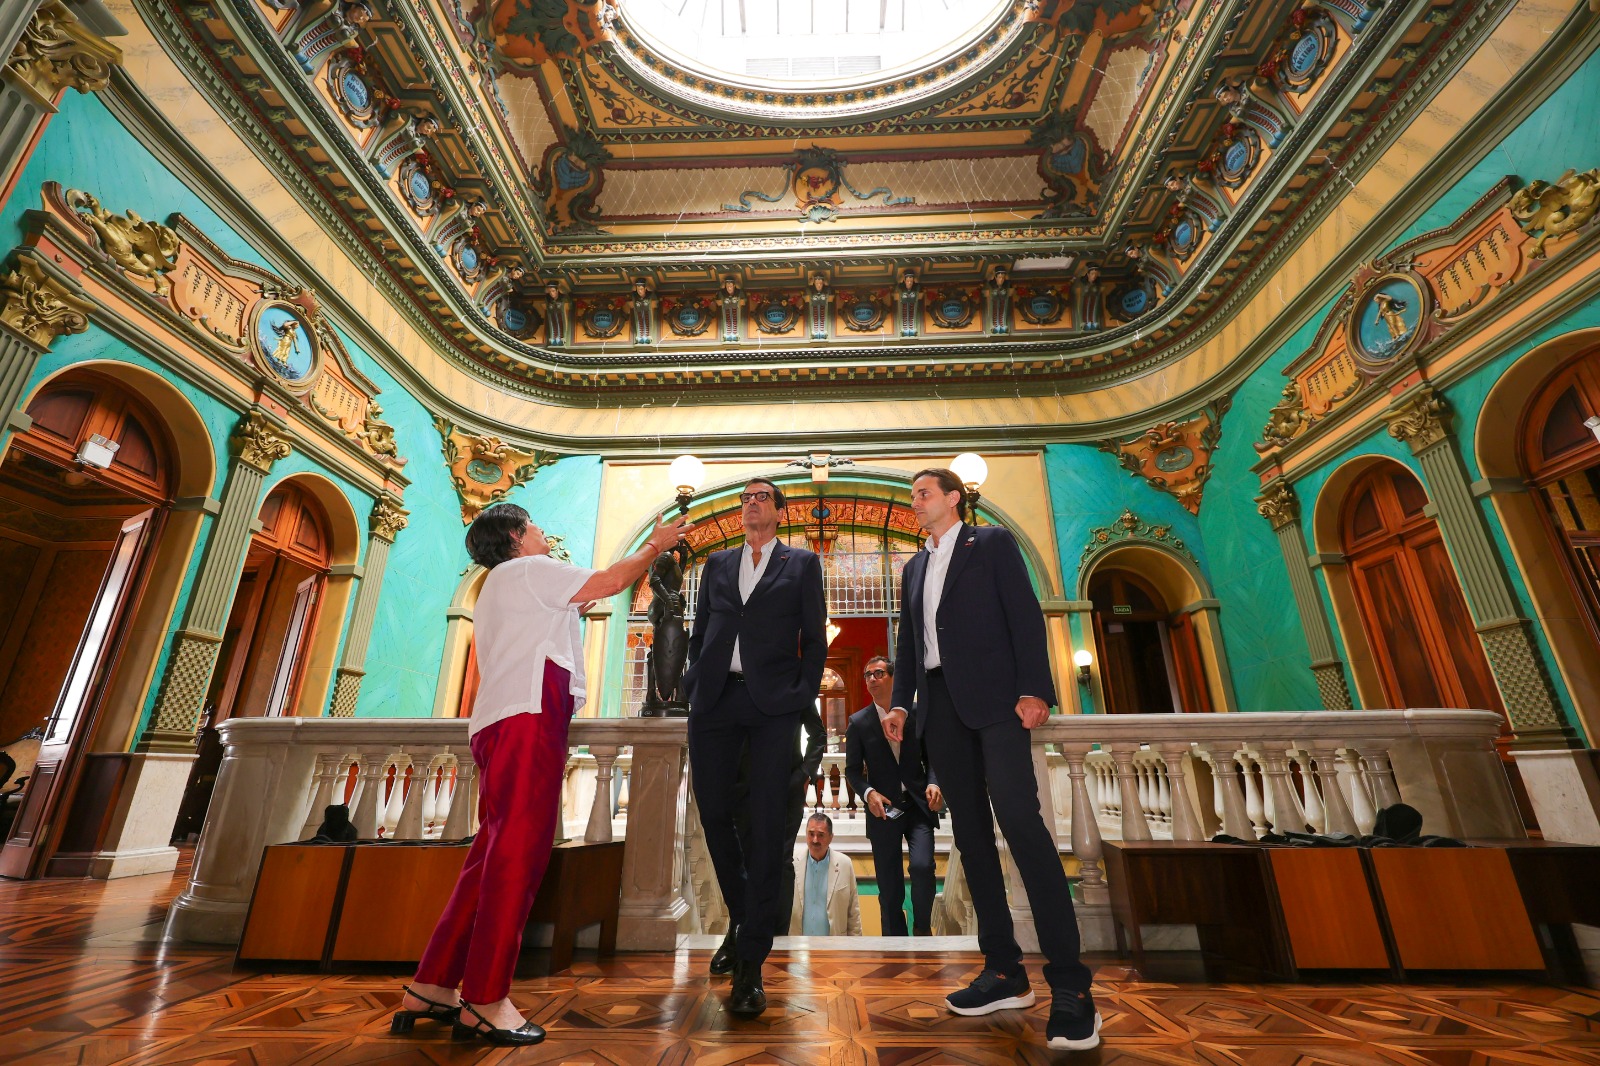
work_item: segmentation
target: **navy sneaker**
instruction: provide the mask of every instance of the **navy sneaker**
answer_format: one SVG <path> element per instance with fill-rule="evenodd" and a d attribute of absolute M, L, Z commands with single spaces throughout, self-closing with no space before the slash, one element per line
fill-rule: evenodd
<path fill-rule="evenodd" d="M 1102 1020 L 1094 1005 L 1092 996 L 1084 993 L 1055 993 L 1046 1029 L 1047 1047 L 1053 1050 L 1088 1050 L 1099 1046 Z"/>
<path fill-rule="evenodd" d="M 1024 968 L 1020 967 L 1010 977 L 993 970 L 985 970 L 966 988 L 950 994 L 946 999 L 948 1009 L 955 1014 L 967 1016 L 980 1016 L 1006 1009 L 1028 1008 L 1034 1004 L 1035 997 Z"/>

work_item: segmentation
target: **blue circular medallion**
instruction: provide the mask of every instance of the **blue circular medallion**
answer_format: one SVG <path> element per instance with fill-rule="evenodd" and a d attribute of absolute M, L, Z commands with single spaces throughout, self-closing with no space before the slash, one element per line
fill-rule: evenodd
<path fill-rule="evenodd" d="M 876 315 L 876 308 L 870 303 L 863 302 L 852 305 L 849 314 L 855 322 L 863 324 L 871 322 Z"/>
<path fill-rule="evenodd" d="M 509 307 L 502 312 L 502 323 L 507 330 L 513 333 L 519 333 L 527 327 L 527 316 L 520 309 Z"/>
<path fill-rule="evenodd" d="M 1171 473 L 1185 469 L 1193 463 L 1195 456 L 1191 449 L 1182 445 L 1176 445 L 1163 450 L 1154 457 L 1154 465 L 1163 472 Z"/>
<path fill-rule="evenodd" d="M 1386 360 L 1401 352 L 1413 336 L 1423 317 L 1424 297 L 1416 285 L 1405 276 L 1392 276 L 1381 281 L 1366 294 L 1352 320 L 1359 353 L 1372 359 Z"/>
<path fill-rule="evenodd" d="M 940 315 L 949 320 L 958 320 L 965 314 L 966 306 L 962 301 L 955 299 L 947 299 L 940 304 Z"/>
<path fill-rule="evenodd" d="M 1251 154 L 1250 146 L 1242 141 L 1234 141 L 1225 152 L 1223 161 L 1224 167 L 1229 173 L 1238 173 L 1249 163 Z"/>
<path fill-rule="evenodd" d="M 1149 293 L 1143 288 L 1131 288 L 1124 291 L 1120 298 L 1120 305 L 1123 311 L 1130 315 L 1136 315 L 1141 313 L 1149 307 Z"/>
<path fill-rule="evenodd" d="M 432 188 L 431 181 L 425 173 L 419 170 L 412 173 L 409 182 L 409 191 L 414 201 L 421 202 L 428 201 L 432 195 Z"/>
<path fill-rule="evenodd" d="M 371 104 L 371 90 L 367 83 L 360 75 L 353 71 L 347 71 L 343 76 L 340 82 L 340 88 L 346 102 L 352 110 L 363 111 Z"/>
<path fill-rule="evenodd" d="M 468 272 L 475 270 L 479 262 L 478 252 L 470 245 L 464 245 L 459 253 L 458 261 L 462 270 Z"/>
<path fill-rule="evenodd" d="M 1303 76 L 1311 72 L 1320 58 L 1322 47 L 1318 38 L 1311 33 L 1301 38 L 1291 50 L 1288 65 L 1292 74 Z"/>
<path fill-rule="evenodd" d="M 681 306 L 676 313 L 676 320 L 680 326 L 686 329 L 693 329 L 699 326 L 702 320 L 702 314 L 699 308 L 689 306 Z"/>
<path fill-rule="evenodd" d="M 1054 314 L 1057 307 L 1057 299 L 1054 295 L 1046 294 L 1032 295 L 1028 302 L 1029 311 L 1036 317 L 1043 318 Z"/>
<path fill-rule="evenodd" d="M 775 304 L 766 304 L 761 311 L 763 320 L 769 325 L 775 327 L 781 327 L 787 319 L 787 313 L 781 305 Z"/>
<path fill-rule="evenodd" d="M 309 329 L 304 319 L 284 305 L 269 305 L 259 313 L 256 324 L 256 339 L 263 357 L 273 371 L 288 382 L 299 382 L 309 376 L 314 367 L 315 355 Z"/>
<path fill-rule="evenodd" d="M 465 471 L 472 480 L 483 485 L 497 485 L 504 476 L 502 469 L 495 464 L 482 459 L 472 459 L 466 464 Z"/>
<path fill-rule="evenodd" d="M 617 322 L 617 315 L 613 310 L 601 308 L 594 311 L 591 318 L 593 326 L 596 330 L 603 331 L 611 329 Z"/>

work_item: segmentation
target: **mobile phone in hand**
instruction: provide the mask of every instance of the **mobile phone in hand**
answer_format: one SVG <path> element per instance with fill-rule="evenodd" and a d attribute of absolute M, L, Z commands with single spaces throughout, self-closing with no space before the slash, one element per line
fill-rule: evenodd
<path fill-rule="evenodd" d="M 899 808 L 892 806 L 886 806 L 884 810 L 884 818 L 891 820 L 896 819 L 902 816 L 904 812 Z"/>

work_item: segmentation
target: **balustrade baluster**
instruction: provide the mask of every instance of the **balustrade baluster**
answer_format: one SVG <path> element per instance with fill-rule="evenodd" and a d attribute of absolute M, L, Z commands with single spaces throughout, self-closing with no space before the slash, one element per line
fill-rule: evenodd
<path fill-rule="evenodd" d="M 403 753 L 398 753 L 392 757 L 393 774 L 387 799 L 380 822 L 380 833 L 386 839 L 394 839 L 396 828 L 403 812 L 405 799 L 409 792 L 406 786 L 406 769 L 411 766 L 411 758 Z"/>
<path fill-rule="evenodd" d="M 476 767 L 468 749 L 464 747 L 453 747 L 449 750 L 455 759 L 455 772 L 450 791 L 449 812 L 441 835 L 442 839 L 459 840 L 471 834 L 474 811 L 473 785 L 476 775 Z"/>
<path fill-rule="evenodd" d="M 1287 753 L 1288 745 L 1281 741 L 1269 741 L 1261 743 L 1259 759 L 1262 768 L 1271 809 L 1270 823 L 1272 829 L 1278 833 L 1293 832 L 1305 832 L 1306 826 L 1290 781 Z"/>
<path fill-rule="evenodd" d="M 1386 807 L 1403 802 L 1395 783 L 1388 750 L 1377 740 L 1361 742 L 1360 752 L 1366 767 L 1366 777 L 1369 784 L 1375 807 L 1380 810 Z"/>
<path fill-rule="evenodd" d="M 1326 811 L 1321 799 L 1321 791 L 1309 752 L 1296 745 L 1291 752 L 1291 764 L 1300 768 L 1301 790 L 1303 794 L 1302 814 L 1311 832 L 1321 833 L 1326 831 Z"/>
<path fill-rule="evenodd" d="M 1253 834 L 1252 824 L 1246 813 L 1245 800 L 1234 757 L 1234 746 L 1224 742 L 1205 741 L 1200 746 L 1212 768 L 1214 783 L 1222 795 L 1220 816 L 1224 833 L 1242 839 L 1249 839 Z"/>
<path fill-rule="evenodd" d="M 1190 745 L 1182 742 L 1165 741 L 1157 743 L 1156 747 L 1165 763 L 1170 792 L 1170 807 L 1172 814 L 1172 838 L 1179 841 L 1196 841 L 1204 839 L 1204 834 L 1188 793 L 1186 772 L 1183 761 Z"/>
<path fill-rule="evenodd" d="M 1334 741 L 1318 740 L 1307 746 L 1315 761 L 1318 780 L 1321 787 L 1321 798 L 1326 813 L 1327 833 L 1357 834 L 1358 828 L 1339 786 L 1336 755 L 1337 745 Z"/>
<path fill-rule="evenodd" d="M 334 782 L 339 776 L 339 769 L 345 764 L 340 762 L 342 756 L 337 752 L 323 752 L 318 754 L 307 816 L 298 838 L 305 841 L 315 835 L 324 816 L 326 806 L 330 804 Z"/>
<path fill-rule="evenodd" d="M 614 745 L 596 745 L 590 744 L 590 754 L 595 758 L 597 773 L 595 794 L 584 838 L 588 843 L 604 843 L 613 841 L 612 824 L 612 804 L 611 785 L 613 765 L 620 749 Z"/>
<path fill-rule="evenodd" d="M 1105 905 L 1109 903 L 1109 894 L 1102 865 L 1103 846 L 1095 809 L 1088 792 L 1085 765 L 1088 747 L 1070 747 L 1063 745 L 1062 752 L 1067 763 L 1071 789 L 1071 847 L 1080 867 L 1080 895 L 1085 904 Z"/>
<path fill-rule="evenodd" d="M 1252 825 L 1254 835 L 1258 839 L 1266 833 L 1269 828 L 1260 786 L 1257 780 L 1255 753 L 1248 749 L 1240 752 L 1237 758 L 1242 770 L 1246 815 Z"/>
<path fill-rule="evenodd" d="M 1136 749 L 1123 745 L 1111 748 L 1111 753 L 1115 762 L 1120 788 L 1121 810 L 1121 832 L 1123 841 L 1148 841 L 1153 837 L 1140 800 L 1137 779 L 1132 763 Z"/>
<path fill-rule="evenodd" d="M 383 773 L 389 762 L 388 751 L 367 749 L 358 753 L 361 765 L 355 811 L 351 818 L 360 839 L 370 840 L 378 838 L 380 805 L 382 801 Z"/>
<path fill-rule="evenodd" d="M 1339 774 L 1345 785 L 1353 819 L 1360 833 L 1367 834 L 1371 832 L 1376 821 L 1376 811 L 1361 770 L 1359 753 L 1348 744 L 1341 748 Z"/>
<path fill-rule="evenodd" d="M 1158 762 L 1154 762 L 1149 765 L 1153 776 L 1155 795 L 1155 803 L 1159 819 L 1170 835 L 1172 830 L 1174 817 L 1173 804 L 1174 798 L 1169 777 L 1163 764 Z"/>
<path fill-rule="evenodd" d="M 401 809 L 393 831 L 393 839 L 415 840 L 423 837 L 422 809 L 425 796 L 431 783 L 433 764 L 432 759 L 424 752 L 415 756 L 408 754 L 404 756 L 411 768 L 409 787 L 405 791 Z M 397 784 L 403 780 L 397 767 Z"/>

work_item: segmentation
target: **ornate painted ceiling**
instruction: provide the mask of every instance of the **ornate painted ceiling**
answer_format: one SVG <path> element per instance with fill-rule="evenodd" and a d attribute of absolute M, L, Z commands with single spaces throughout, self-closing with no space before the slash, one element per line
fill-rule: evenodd
<path fill-rule="evenodd" d="M 1332 197 L 1491 25 L 1507 0 L 1367 4 L 1362 0 L 1020 0 L 998 4 L 924 61 L 874 69 L 816 26 L 822 2 L 784 0 L 813 14 L 808 31 L 782 34 L 787 55 L 750 58 L 725 17 L 734 0 L 686 3 L 746 61 L 746 75 L 720 74 L 659 44 L 629 8 L 656 0 L 135 0 L 194 79 L 321 210 L 331 233 L 385 266 L 380 282 L 448 355 L 512 388 L 571 403 L 642 402 L 666 390 L 705 399 L 860 382 L 909 393 L 939 386 L 978 393 L 1087 389 L 1152 370 L 1211 334 Z M 832 4 L 925 18 L 939 0 Z"/>

